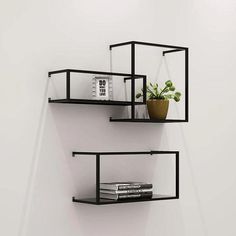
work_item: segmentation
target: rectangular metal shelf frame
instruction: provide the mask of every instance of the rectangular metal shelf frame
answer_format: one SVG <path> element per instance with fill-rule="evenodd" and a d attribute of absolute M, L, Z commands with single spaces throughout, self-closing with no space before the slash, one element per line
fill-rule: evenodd
<path fill-rule="evenodd" d="M 189 120 L 189 49 L 186 47 L 170 45 L 161 44 L 144 42 L 136 41 L 130 41 L 126 42 L 110 45 L 109 48 L 111 50 L 114 48 L 123 46 L 128 45 L 130 45 L 131 49 L 131 79 L 132 77 L 131 84 L 131 118 L 110 118 L 110 121 L 115 122 L 133 122 L 158 123 L 179 122 L 188 122 Z M 179 119 L 161 120 L 154 122 L 153 120 L 147 119 L 136 119 L 135 114 L 135 78 L 134 80 L 135 74 L 135 55 L 135 49 L 136 45 L 139 45 L 166 48 L 165 49 L 162 53 L 163 57 L 167 54 L 183 51 L 184 51 L 185 55 L 185 79 L 184 77 L 185 83 L 185 112 L 184 119 Z M 145 96 L 146 98 L 146 94 L 145 92 Z"/>
<path fill-rule="evenodd" d="M 70 86 L 71 78 L 71 73 L 93 74 L 100 75 L 120 76 L 124 77 L 124 83 L 129 79 L 131 78 L 131 74 L 125 73 L 120 73 L 101 71 L 83 70 L 69 69 L 65 69 L 61 70 L 51 71 L 47 74 L 50 79 L 51 75 L 65 73 L 66 75 L 66 98 L 62 99 L 52 99 L 50 98 L 48 99 L 49 103 L 56 103 L 77 104 L 82 104 L 103 105 L 112 105 L 125 106 L 129 106 L 133 104 L 133 102 L 131 101 L 126 101 L 106 100 L 86 99 L 75 99 L 71 98 L 71 84 Z M 137 79 L 142 79 L 143 81 L 143 89 L 146 90 L 146 76 L 144 75 L 133 75 L 132 78 Z M 146 92 L 143 97 L 143 101 L 141 102 L 135 102 L 135 105 L 141 105 L 146 103 Z"/>
<path fill-rule="evenodd" d="M 179 199 L 179 152 L 177 151 L 143 151 L 139 152 L 72 152 L 72 156 L 81 155 L 92 155 L 96 156 L 96 197 L 94 198 L 88 198 L 78 199 L 74 197 L 72 199 L 73 202 L 83 203 L 97 205 L 113 204 L 122 203 L 140 202 L 149 201 L 167 200 L 174 199 Z M 154 194 L 152 198 L 140 199 L 113 200 L 105 199 L 100 198 L 100 157 L 106 155 L 145 155 L 145 154 L 149 155 L 162 154 L 171 154 L 175 155 L 175 196 L 171 196 L 165 195 Z"/>

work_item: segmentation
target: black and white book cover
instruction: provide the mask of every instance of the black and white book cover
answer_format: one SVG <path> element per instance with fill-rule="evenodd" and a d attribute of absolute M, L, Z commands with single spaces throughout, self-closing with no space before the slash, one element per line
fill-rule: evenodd
<path fill-rule="evenodd" d="M 146 189 L 151 188 L 153 187 L 151 183 L 139 182 L 127 181 L 125 182 L 118 182 L 102 183 L 100 185 L 100 189 L 115 190 L 120 190 L 137 189 Z"/>
<path fill-rule="evenodd" d="M 124 194 L 139 193 L 147 193 L 152 192 L 152 188 L 147 188 L 149 189 L 143 188 L 138 188 L 140 189 L 135 189 L 119 190 L 112 190 L 104 189 L 100 189 L 100 193 L 115 194 Z"/>
<path fill-rule="evenodd" d="M 151 198 L 152 196 L 152 192 L 146 192 L 148 193 L 143 193 L 127 194 L 112 194 L 102 193 L 101 192 L 100 197 L 106 199 L 118 200 L 127 199 L 144 198 Z"/>

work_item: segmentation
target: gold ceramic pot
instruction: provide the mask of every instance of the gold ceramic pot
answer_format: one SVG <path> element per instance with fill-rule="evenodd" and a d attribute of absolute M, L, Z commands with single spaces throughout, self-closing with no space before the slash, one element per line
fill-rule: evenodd
<path fill-rule="evenodd" d="M 169 100 L 159 99 L 149 99 L 151 100 L 147 100 L 147 106 L 150 119 L 166 119 L 166 118 L 168 111 L 169 104 Z"/>

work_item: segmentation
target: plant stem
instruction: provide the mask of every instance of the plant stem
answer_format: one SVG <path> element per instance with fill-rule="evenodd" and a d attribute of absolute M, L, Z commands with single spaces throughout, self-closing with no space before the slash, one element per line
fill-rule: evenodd
<path fill-rule="evenodd" d="M 169 87 L 167 85 L 161 92 L 159 96 L 161 96 L 164 91 Z"/>
<path fill-rule="evenodd" d="M 148 91 L 155 96 L 155 95 L 152 90 L 151 91 L 148 87 L 147 90 Z"/>

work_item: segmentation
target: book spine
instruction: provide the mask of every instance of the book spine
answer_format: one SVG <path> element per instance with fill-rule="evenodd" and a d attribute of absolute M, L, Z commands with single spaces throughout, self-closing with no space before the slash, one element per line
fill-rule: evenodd
<path fill-rule="evenodd" d="M 118 199 L 122 199 L 137 198 L 145 198 L 152 197 L 152 193 L 147 193 L 149 194 L 145 193 L 146 194 L 142 193 L 139 193 L 135 194 L 120 194 L 118 195 Z"/>
<path fill-rule="evenodd" d="M 112 190 L 100 189 L 101 194 L 102 193 L 113 194 L 124 194 L 139 193 L 147 193 L 152 192 L 152 188 L 146 189 L 140 188 L 142 189 L 136 189 L 120 190 Z"/>
<path fill-rule="evenodd" d="M 130 185 L 122 186 L 118 186 L 118 190 L 124 190 L 133 189 L 137 189 L 146 188 L 144 189 L 152 188 L 152 184 L 145 184 L 135 185 L 137 184 L 133 185 L 132 184 Z"/>
<path fill-rule="evenodd" d="M 132 193 L 145 193 L 152 192 L 152 189 L 144 189 L 140 188 L 142 189 L 130 189 L 117 192 L 120 194 L 125 193 L 129 194 Z"/>

